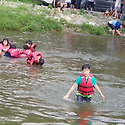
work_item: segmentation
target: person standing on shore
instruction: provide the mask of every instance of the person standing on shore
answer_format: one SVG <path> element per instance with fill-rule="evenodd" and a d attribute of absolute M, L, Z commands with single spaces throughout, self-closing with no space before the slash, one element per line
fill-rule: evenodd
<path fill-rule="evenodd" d="M 74 11 L 75 5 L 76 0 L 71 0 L 71 7 L 70 5 L 71 11 L 73 9 Z"/>
<path fill-rule="evenodd" d="M 119 17 L 118 13 L 121 11 L 121 0 L 116 0 L 115 7 L 114 18 L 118 19 Z"/>
<path fill-rule="evenodd" d="M 60 0 L 53 0 L 52 5 L 52 9 L 50 15 L 51 16 L 53 16 L 55 8 L 59 9 L 58 10 L 58 14 L 60 17 L 60 4 L 61 4 Z"/>
<path fill-rule="evenodd" d="M 87 7 L 87 14 L 90 6 L 91 7 L 90 12 L 91 13 L 93 13 L 94 6 L 95 0 L 88 0 Z"/>
<path fill-rule="evenodd" d="M 61 0 L 61 11 L 64 11 L 64 7 L 65 9 L 67 7 L 67 3 L 66 0 Z"/>
<path fill-rule="evenodd" d="M 113 0 L 113 2 L 111 6 L 110 7 L 110 15 L 112 15 L 114 11 L 115 7 L 116 0 Z"/>
<path fill-rule="evenodd" d="M 73 90 L 77 88 L 77 95 L 76 93 L 77 97 L 77 103 L 80 104 L 86 102 L 90 102 L 91 100 L 91 96 L 93 93 L 94 92 L 93 87 L 97 90 L 100 95 L 102 99 L 105 99 L 105 97 L 102 93 L 98 85 L 97 85 L 95 77 L 91 74 L 90 73 L 90 65 L 88 64 L 84 64 L 82 67 L 82 74 L 77 78 L 76 83 L 72 86 L 68 92 L 63 98 L 65 100 L 66 100 L 70 97 L 69 96 Z"/>
<path fill-rule="evenodd" d="M 77 13 L 79 13 L 80 6 L 81 4 L 81 0 L 76 0 L 76 7 L 77 11 L 76 9 Z"/>

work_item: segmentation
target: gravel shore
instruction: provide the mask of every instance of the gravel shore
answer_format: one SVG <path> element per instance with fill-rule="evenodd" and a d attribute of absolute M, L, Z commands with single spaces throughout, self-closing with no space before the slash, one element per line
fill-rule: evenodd
<path fill-rule="evenodd" d="M 89 24 L 95 26 L 106 26 L 108 21 L 111 20 L 111 17 L 104 16 L 104 13 L 100 12 L 98 12 L 94 11 L 92 15 L 91 13 L 86 14 L 85 11 L 86 10 L 82 10 L 84 11 L 84 14 L 77 14 L 75 11 L 77 10 L 71 11 L 70 8 L 65 8 L 65 9 L 62 13 L 61 11 L 61 15 L 59 17 L 58 14 L 56 14 L 52 17 L 51 18 L 55 19 L 56 20 L 60 20 L 62 18 L 66 20 L 68 22 L 72 24 L 76 24 L 80 25 L 84 23 Z M 0 2 L 1 6 L 2 5 L 17 8 L 15 7 L 23 5 L 26 6 L 30 9 L 33 8 L 32 10 L 35 12 L 35 11 L 40 10 L 41 10 L 41 13 L 43 13 L 42 11 L 43 7 L 45 10 L 45 8 L 50 11 L 52 10 L 48 8 L 49 7 L 36 5 L 35 6 L 34 8 L 32 4 L 25 4 L 20 2 L 16 3 L 18 2 L 8 2 L 4 0 L 1 1 Z M 46 17 L 51 17 L 48 15 L 50 14 L 46 14 Z"/>

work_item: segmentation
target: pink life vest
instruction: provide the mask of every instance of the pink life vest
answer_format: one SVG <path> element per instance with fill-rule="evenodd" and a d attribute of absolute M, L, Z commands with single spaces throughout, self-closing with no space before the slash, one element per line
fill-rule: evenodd
<path fill-rule="evenodd" d="M 40 52 L 33 52 L 31 57 L 27 59 L 27 63 L 31 63 L 32 60 L 34 64 L 35 63 L 38 63 L 38 58 L 36 57 L 41 56 L 39 57 L 43 59 L 43 54 Z"/>
<path fill-rule="evenodd" d="M 8 52 L 10 53 L 11 57 L 19 58 L 20 56 L 20 54 L 19 49 L 15 48 L 11 48 L 13 49 L 9 49 Z"/>
<path fill-rule="evenodd" d="M 32 52 L 29 48 L 28 50 L 24 50 L 20 53 L 23 54 L 25 54 L 29 59 L 32 55 Z"/>
<path fill-rule="evenodd" d="M 6 52 L 9 50 L 10 46 L 9 45 L 7 46 L 2 45 L 4 44 L 0 44 L 0 50 Z"/>
<path fill-rule="evenodd" d="M 89 77 L 87 81 L 86 80 L 85 76 L 83 74 L 79 75 L 81 76 L 81 82 L 78 86 L 78 92 L 81 94 L 85 95 L 89 95 L 93 94 L 94 91 L 93 90 L 92 79 L 93 75 L 91 74 L 89 74 Z"/>
<path fill-rule="evenodd" d="M 33 49 L 36 49 L 36 44 L 32 44 L 30 48 L 33 53 Z"/>

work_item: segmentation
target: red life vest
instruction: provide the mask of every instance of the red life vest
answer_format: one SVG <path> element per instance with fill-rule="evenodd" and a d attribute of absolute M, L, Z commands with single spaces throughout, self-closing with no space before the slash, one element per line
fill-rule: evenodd
<path fill-rule="evenodd" d="M 32 44 L 30 48 L 33 53 L 33 49 L 36 49 L 36 44 Z"/>
<path fill-rule="evenodd" d="M 78 125 L 90 125 L 88 124 L 92 122 L 87 118 L 89 118 L 93 115 L 91 114 L 93 113 L 84 111 L 80 113 L 78 113 L 78 116 L 81 118 L 76 121 L 78 121 Z"/>
<path fill-rule="evenodd" d="M 9 49 L 8 52 L 10 53 L 11 57 L 19 58 L 20 56 L 20 54 L 19 49 L 15 48 L 11 48 L 13 49 Z"/>
<path fill-rule="evenodd" d="M 33 52 L 31 57 L 27 59 L 27 63 L 31 63 L 33 57 L 34 59 L 34 63 L 38 63 L 38 61 L 37 57 L 40 56 L 40 58 L 44 59 L 43 58 L 43 54 L 40 52 Z"/>
<path fill-rule="evenodd" d="M 24 50 L 20 53 L 23 54 L 25 54 L 29 59 L 32 55 L 32 52 L 29 48 L 28 50 Z"/>
<path fill-rule="evenodd" d="M 86 80 L 85 76 L 83 74 L 79 75 L 81 76 L 81 82 L 78 86 L 78 92 L 81 94 L 85 95 L 89 95 L 93 94 L 94 91 L 93 90 L 92 79 L 93 75 L 91 74 L 89 74 L 89 77 L 87 81 Z"/>
<path fill-rule="evenodd" d="M 32 55 L 35 59 L 37 56 L 41 56 L 42 60 L 43 58 L 43 54 L 40 52 L 33 52 Z"/>

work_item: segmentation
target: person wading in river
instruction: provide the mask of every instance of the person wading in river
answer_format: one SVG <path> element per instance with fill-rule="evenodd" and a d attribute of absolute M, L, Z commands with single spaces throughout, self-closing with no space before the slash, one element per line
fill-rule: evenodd
<path fill-rule="evenodd" d="M 77 102 L 78 104 L 86 102 L 90 102 L 91 100 L 91 94 L 93 94 L 94 90 L 93 92 L 93 87 L 97 90 L 100 95 L 102 99 L 105 99 L 105 97 L 102 93 L 98 85 L 97 85 L 95 77 L 91 74 L 90 73 L 90 65 L 88 64 L 84 64 L 82 67 L 82 73 L 78 78 L 76 81 L 76 82 L 70 89 L 67 94 L 63 97 L 65 101 L 66 100 L 70 97 L 69 96 L 74 89 L 77 88 L 78 88 L 77 95 L 76 93 L 77 97 Z"/>

